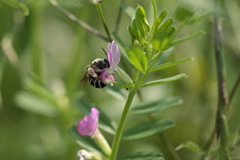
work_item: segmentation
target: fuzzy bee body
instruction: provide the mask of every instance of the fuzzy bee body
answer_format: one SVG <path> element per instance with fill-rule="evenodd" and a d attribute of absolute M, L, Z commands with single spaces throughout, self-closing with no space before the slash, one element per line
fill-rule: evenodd
<path fill-rule="evenodd" d="M 107 85 L 104 83 L 103 83 L 101 79 L 97 79 L 93 77 L 88 74 L 87 73 L 87 77 L 90 84 L 96 88 L 103 88 Z"/>
<path fill-rule="evenodd" d="M 92 62 L 91 66 L 87 67 L 87 71 L 83 78 L 82 78 L 81 82 L 86 83 L 84 82 L 88 80 L 90 84 L 96 88 L 104 88 L 107 84 L 104 83 L 101 78 L 101 73 L 105 68 L 109 68 L 110 66 L 109 62 L 107 58 L 103 59 L 98 58 L 96 59 Z"/>

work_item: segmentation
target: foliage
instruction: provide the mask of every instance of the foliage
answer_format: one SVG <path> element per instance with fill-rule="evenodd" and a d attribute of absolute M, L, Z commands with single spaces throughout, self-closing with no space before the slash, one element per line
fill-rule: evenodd
<path fill-rule="evenodd" d="M 77 150 L 84 149 L 105 159 L 115 160 L 142 159 L 190 160 L 197 159 L 237 159 L 239 155 L 239 99 L 235 98 L 240 94 L 237 88 L 239 84 L 239 44 L 239 27 L 237 1 L 226 2 L 220 1 L 215 10 L 210 2 L 181 2 L 179 6 L 173 1 L 166 2 L 154 1 L 126 1 L 120 0 L 119 2 L 90 0 L 68 2 L 61 0 L 1 0 L 0 5 L 0 18 L 3 25 L 0 25 L 0 40 L 1 44 L 0 57 L 0 123 L 1 127 L 0 146 L 0 159 L 76 159 Z M 116 72 L 123 77 L 117 77 L 115 81 L 111 81 L 115 86 L 107 86 L 103 89 L 99 90 L 89 85 L 79 87 L 80 80 L 93 59 L 104 56 L 100 49 L 112 40 L 116 42 L 122 54 L 119 68 Z M 76 124 L 84 115 L 88 115 L 92 107 L 100 111 L 98 126 L 106 140 L 111 144 L 112 155 L 105 154 L 103 146 L 91 137 L 78 135 Z M 215 85 L 216 73 L 224 76 L 223 70 L 228 73 L 224 81 L 219 81 L 227 84 L 229 90 L 224 90 L 224 86 L 219 88 Z M 213 51 L 217 54 L 224 49 L 227 54 L 219 56 L 226 60 L 226 66 L 222 63 L 222 59 L 216 56 L 218 73 L 214 66 Z M 223 30 L 217 30 L 221 21 L 216 22 L 217 18 L 223 20 Z M 116 21 L 115 30 L 111 29 Z M 227 96 L 230 92 L 229 104 Z M 124 82 L 124 76 L 129 80 Z M 212 35 L 213 30 L 218 34 Z M 222 32 L 226 35 L 221 36 Z"/>

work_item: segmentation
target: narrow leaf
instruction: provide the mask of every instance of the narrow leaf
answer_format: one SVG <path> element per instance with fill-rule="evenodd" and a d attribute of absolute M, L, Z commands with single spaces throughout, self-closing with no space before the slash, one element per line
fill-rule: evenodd
<path fill-rule="evenodd" d="M 129 33 L 130 33 L 132 40 L 132 44 L 133 44 L 135 39 L 137 39 L 135 31 L 133 27 L 134 26 L 130 26 L 127 28 Z"/>
<path fill-rule="evenodd" d="M 139 27 L 138 25 L 135 18 L 132 20 L 132 25 L 135 31 L 136 36 L 138 41 L 141 42 L 142 40 L 141 34 L 143 33 L 140 33 L 144 31 L 140 31 L 139 28 L 142 29 L 143 28 L 143 24 L 142 26 L 141 22 Z"/>
<path fill-rule="evenodd" d="M 194 12 L 193 13 L 193 8 L 194 7 L 185 5 L 181 5 L 176 9 L 175 16 L 178 21 L 184 22 L 189 20 L 192 16 Z"/>
<path fill-rule="evenodd" d="M 23 109 L 37 114 L 46 116 L 51 117 L 55 117 L 58 113 L 58 111 L 56 107 L 46 102 L 41 98 L 25 91 L 22 91 L 16 94 L 15 100 L 18 106 Z"/>
<path fill-rule="evenodd" d="M 153 151 L 151 152 L 137 152 L 128 154 L 123 156 L 118 159 L 119 160 L 158 160 L 158 159 L 163 157 L 162 153 Z"/>
<path fill-rule="evenodd" d="M 147 68 L 148 64 L 148 61 L 146 56 L 142 50 L 140 48 L 132 46 L 133 47 L 131 47 L 127 49 L 126 49 L 130 62 L 139 70 L 143 72 L 145 72 Z"/>
<path fill-rule="evenodd" d="M 26 4 L 23 3 L 18 1 L 8 0 L 4 0 L 1 2 L 3 2 L 15 8 L 19 8 L 23 10 L 25 16 L 28 16 L 29 14 L 29 9 Z"/>
<path fill-rule="evenodd" d="M 206 34 L 205 33 L 204 31 L 200 31 L 196 33 L 186 37 L 175 40 L 174 40 L 171 42 L 170 43 L 171 46 L 175 45 L 179 43 L 193 38 L 202 34 Z"/>
<path fill-rule="evenodd" d="M 161 24 L 161 28 L 160 26 L 159 30 L 162 31 L 172 26 L 173 24 L 173 20 L 174 19 L 170 18 L 164 22 L 162 26 Z"/>
<path fill-rule="evenodd" d="M 157 9 L 156 3 L 155 0 L 151 0 L 151 1 L 152 4 L 153 8 L 154 13 L 153 11 L 154 15 L 154 21 L 156 19 Z"/>
<path fill-rule="evenodd" d="M 116 98 L 121 100 L 125 100 L 126 99 L 126 95 L 121 91 L 124 90 L 122 87 L 119 87 L 115 85 L 110 87 L 106 87 L 102 90 L 104 90 L 111 95 Z"/>
<path fill-rule="evenodd" d="M 196 152 L 200 152 L 201 150 L 201 148 L 195 143 L 191 141 L 188 141 L 188 142 L 180 144 L 175 150 L 179 150 L 183 148 L 186 148 L 192 151 Z"/>
<path fill-rule="evenodd" d="M 172 27 L 173 21 L 173 19 L 171 18 L 164 22 L 164 23 L 156 32 L 153 36 L 150 42 L 151 42 L 151 43 L 156 50 L 160 51 L 164 51 L 163 49 L 167 46 L 169 42 L 172 37 L 172 34 L 169 34 L 169 30 L 172 33 L 171 31 L 175 32 L 175 28 Z"/>
<path fill-rule="evenodd" d="M 82 136 L 78 133 L 77 128 L 77 126 L 73 126 L 69 129 L 68 130 L 68 131 L 72 138 L 75 139 L 78 144 L 83 148 L 89 151 L 98 152 L 102 152 L 101 150 L 93 139 L 89 136 Z"/>
<path fill-rule="evenodd" d="M 137 36 L 139 41 L 143 40 L 141 39 L 146 39 L 146 31 L 144 25 L 142 21 L 139 17 L 137 18 L 136 16 L 135 19 L 134 18 L 132 23 L 136 33 L 138 33 Z"/>
<path fill-rule="evenodd" d="M 147 101 L 143 102 L 132 108 L 130 112 L 132 114 L 142 114 L 155 113 L 161 111 L 162 111 L 169 108 L 177 105 L 182 104 L 182 102 L 181 98 L 177 97 L 165 97 L 167 98 L 157 99 L 159 100 Z"/>
<path fill-rule="evenodd" d="M 141 124 L 131 128 L 123 133 L 123 137 L 122 138 L 127 140 L 138 139 L 148 137 L 161 132 L 165 130 L 174 126 L 174 122 L 171 120 L 165 120 L 161 121 L 157 120 L 158 121 L 153 121 Z"/>
<path fill-rule="evenodd" d="M 188 21 L 189 24 L 192 24 L 199 21 L 205 17 L 211 14 L 211 11 L 208 11 L 202 14 L 203 15 L 195 16 Z"/>
<path fill-rule="evenodd" d="M 141 19 L 142 22 L 147 29 L 149 32 L 150 30 L 150 26 L 146 18 L 146 14 L 144 8 L 142 6 L 138 6 L 136 13 L 135 18 L 137 18 Z"/>
<path fill-rule="evenodd" d="M 167 12 L 169 11 L 166 10 L 162 11 L 158 17 L 154 20 L 154 22 L 151 33 L 154 34 L 156 30 L 157 30 L 159 26 L 167 15 L 169 13 Z"/>
<path fill-rule="evenodd" d="M 146 87 L 150 86 L 159 85 L 161 84 L 170 82 L 178 80 L 182 78 L 185 78 L 186 76 L 186 74 L 184 73 L 180 73 L 182 74 L 177 75 L 167 78 L 154 81 L 145 83 L 146 84 L 141 85 L 141 87 Z"/>
<path fill-rule="evenodd" d="M 116 121 L 114 121 L 108 116 L 104 113 L 104 111 L 85 100 L 83 99 L 81 99 L 76 102 L 77 107 L 81 110 L 84 115 L 88 115 L 90 112 L 91 108 L 96 108 L 100 111 L 99 118 L 99 128 L 111 134 L 114 134 L 116 130 L 116 126 L 117 126 L 115 122 Z"/>
<path fill-rule="evenodd" d="M 135 13 L 135 9 L 128 5 L 122 1 L 120 1 L 120 5 L 123 10 L 124 10 L 126 14 L 132 18 L 133 16 L 134 18 Z"/>
<path fill-rule="evenodd" d="M 190 61 L 188 60 L 193 60 L 193 58 L 186 58 L 184 59 L 183 59 L 176 61 L 163 64 L 157 66 L 152 69 L 151 72 L 154 71 L 155 71 L 167 68 L 173 66 L 174 66 L 183 62 Z"/>

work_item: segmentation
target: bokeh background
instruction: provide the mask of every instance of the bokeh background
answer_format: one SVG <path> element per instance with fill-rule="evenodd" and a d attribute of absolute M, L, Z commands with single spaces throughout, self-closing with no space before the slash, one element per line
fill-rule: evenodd
<path fill-rule="evenodd" d="M 121 94 L 115 93 L 108 89 L 96 89 L 88 84 L 83 87 L 79 85 L 80 80 L 93 59 L 106 57 L 101 48 L 107 49 L 107 43 L 81 27 L 69 19 L 55 7 L 46 0 L 1 0 L 0 5 L 0 91 L 0 160 L 7 160 L 21 159 L 30 160 L 55 160 L 76 159 L 76 153 L 81 148 L 68 133 L 68 129 L 79 121 L 83 116 L 76 106 L 76 100 L 82 98 L 89 101 L 106 112 L 113 119 L 118 121 L 123 108 L 128 91 L 123 88 L 117 88 Z M 177 45 L 174 50 L 162 58 L 163 63 L 188 57 L 193 57 L 194 61 L 189 61 L 167 69 L 152 73 L 147 80 L 153 80 L 172 76 L 181 73 L 186 73 L 189 77 L 171 83 L 140 89 L 144 100 L 152 100 L 172 96 L 182 97 L 183 104 L 159 113 L 154 116 L 160 119 L 169 118 L 175 120 L 176 126 L 166 131 L 165 134 L 175 147 L 184 142 L 193 141 L 201 147 L 207 142 L 214 128 L 217 105 L 217 90 L 216 67 L 214 54 L 213 15 L 214 1 L 200 0 L 183 1 L 177 0 L 156 0 L 159 12 L 165 9 L 169 11 L 169 17 L 175 18 L 175 11 L 180 5 L 185 5 L 197 15 L 209 12 L 208 16 L 196 23 L 184 26 L 177 37 L 184 37 L 202 30 L 207 33 Z M 236 0 L 229 0 L 223 6 L 222 14 L 223 44 L 227 91 L 230 93 L 240 73 L 240 3 Z M 97 12 L 96 6 L 71 0 L 58 0 L 59 4 L 73 14 L 105 35 L 104 29 Z M 157 135 L 152 137 L 131 141 L 122 141 L 120 146 L 119 155 L 137 151 L 159 151 Z M 115 31 L 117 17 L 119 9 L 119 0 L 105 0 L 102 4 L 103 13 L 106 19 L 107 24 L 111 32 Z M 131 45 L 131 39 L 126 29 L 131 23 L 131 18 L 123 11 L 118 33 L 127 46 Z M 228 111 L 228 119 L 233 119 L 240 116 L 240 89 L 236 90 Z M 133 0 L 124 2 L 135 9 L 139 5 L 143 6 L 146 10 L 149 22 L 151 23 L 153 14 L 150 1 L 142 0 Z M 147 116 L 132 115 L 128 117 L 126 129 L 140 123 L 148 121 Z M 177 151 L 183 160 L 194 160 L 199 158 L 198 153 L 185 149 Z M 103 132 L 111 145 L 114 136 Z M 133 105 L 141 102 L 136 95 Z M 182 24 L 176 20 L 173 25 L 178 27 Z M 236 155 L 240 150 L 236 150 L 232 155 Z M 132 66 L 128 64 L 130 72 Z"/>

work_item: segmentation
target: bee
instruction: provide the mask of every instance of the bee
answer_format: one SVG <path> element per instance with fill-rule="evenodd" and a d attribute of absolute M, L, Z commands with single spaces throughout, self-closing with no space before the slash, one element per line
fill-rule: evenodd
<path fill-rule="evenodd" d="M 107 58 L 101 59 L 102 58 L 98 58 L 96 59 L 92 62 L 91 66 L 87 67 L 87 71 L 81 81 L 81 84 L 86 84 L 87 80 L 88 80 L 90 84 L 96 88 L 104 88 L 107 84 L 104 83 L 101 78 L 101 73 L 105 68 L 109 68 L 110 66 L 109 62 Z"/>

